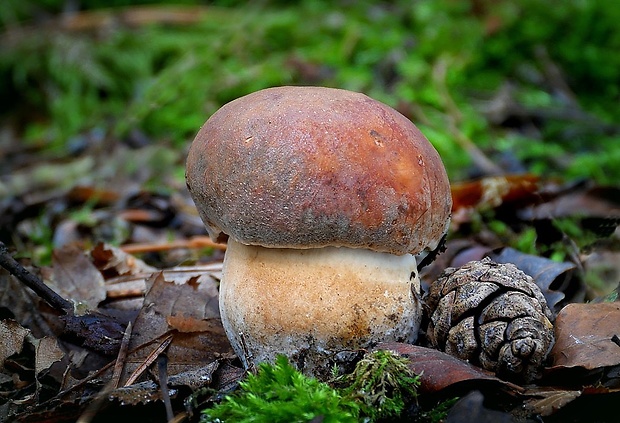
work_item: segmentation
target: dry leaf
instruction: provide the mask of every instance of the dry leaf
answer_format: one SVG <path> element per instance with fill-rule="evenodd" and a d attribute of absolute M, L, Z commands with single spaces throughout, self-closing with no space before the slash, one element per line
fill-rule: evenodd
<path fill-rule="evenodd" d="M 88 309 L 92 310 L 96 309 L 100 302 L 106 298 L 104 280 L 101 274 L 84 253 L 83 250 L 75 246 L 66 246 L 53 251 L 52 259 L 53 261 L 51 269 L 41 269 L 45 279 L 50 282 L 56 292 L 62 297 L 76 302 L 83 303 Z"/>
<path fill-rule="evenodd" d="M 100 242 L 90 253 L 95 265 L 107 279 L 115 276 L 132 275 L 143 273 L 151 273 L 156 271 L 157 269 L 147 264 L 134 256 L 129 254 L 118 248 Z"/>
<path fill-rule="evenodd" d="M 453 200 L 453 212 L 457 212 L 461 209 L 473 209 L 494 208 L 506 202 L 530 202 L 535 198 L 535 194 L 539 188 L 539 178 L 534 175 L 526 174 L 524 175 L 513 175 L 488 177 L 478 180 L 452 184 L 451 188 Z"/>
<path fill-rule="evenodd" d="M 35 371 L 37 375 L 43 371 L 49 369 L 54 363 L 59 361 L 64 357 L 64 353 L 59 346 L 56 338 L 48 337 L 43 337 L 45 338 L 35 340 L 31 343 L 35 346 Z"/>
<path fill-rule="evenodd" d="M 615 187 L 595 186 L 587 186 L 578 186 L 573 188 L 551 200 L 530 208 L 520 211 L 521 217 L 526 220 L 545 219 L 576 216 L 580 217 L 614 219 L 620 219 L 620 189 Z"/>
<path fill-rule="evenodd" d="M 0 320 L 0 339 L 3 339 L 0 343 L 0 370 L 4 369 L 4 363 L 7 358 L 21 351 L 26 337 L 30 332 L 29 330 L 23 327 L 17 322 L 11 319 L 6 319 L 4 320 Z"/>
<path fill-rule="evenodd" d="M 588 303 L 584 304 L 578 303 L 568 305 L 561 310 L 556 319 L 555 326 L 556 343 L 549 356 L 553 359 L 553 369 L 560 367 L 582 367 L 589 370 L 620 364 L 620 345 L 613 340 L 620 337 L 620 301 L 611 303 Z"/>
<path fill-rule="evenodd" d="M 120 313 L 129 317 L 123 319 L 124 321 L 133 320 L 143 306 L 146 289 L 146 281 L 152 277 L 153 272 L 148 272 L 114 277 L 106 281 L 107 300 L 106 305 L 106 310 L 114 310 L 115 315 Z M 180 267 L 163 270 L 164 275 L 166 280 L 180 284 L 192 278 L 208 278 L 212 279 L 213 283 L 218 283 L 221 277 L 222 263 L 217 262 L 205 265 Z"/>
<path fill-rule="evenodd" d="M 223 355 L 232 354 L 232 350 L 223 329 L 219 314 L 217 282 L 208 274 L 193 272 L 182 272 L 172 271 L 174 281 L 169 281 L 167 272 L 156 272 L 147 283 L 148 287 L 143 306 L 135 322 L 130 349 L 145 345 L 163 335 L 172 331 L 174 335 L 173 340 L 166 352 L 168 359 L 168 373 L 172 375 L 191 370 L 215 361 Z M 140 350 L 128 358 L 126 373 L 131 372 L 143 362 L 153 348 L 149 347 Z M 184 281 L 179 278 L 180 272 L 185 275 Z"/>
<path fill-rule="evenodd" d="M 169 394 L 174 398 L 180 387 L 188 387 L 191 391 L 195 391 L 211 384 L 213 374 L 218 368 L 220 364 L 217 360 L 204 366 L 171 376 L 168 381 Z M 151 380 L 116 389 L 108 395 L 108 399 L 115 399 L 119 401 L 124 405 L 133 405 L 155 401 L 162 400 L 162 392 L 159 385 Z"/>
<path fill-rule="evenodd" d="M 469 383 L 472 388 L 479 389 L 487 388 L 503 391 L 510 394 L 520 393 L 523 389 L 517 385 L 500 379 L 489 373 L 464 361 L 437 350 L 420 346 L 393 342 L 380 344 L 375 348 L 394 351 L 400 355 L 409 358 L 410 362 L 409 367 L 420 376 L 421 383 L 420 392 L 435 393 L 449 387 L 465 388 L 464 384 Z"/>
<path fill-rule="evenodd" d="M 583 391 L 577 390 L 565 390 L 549 388 L 545 389 L 541 388 L 533 391 L 528 391 L 528 395 L 534 396 L 525 402 L 524 407 L 528 414 L 531 414 L 543 416 L 548 416 L 552 414 L 581 395 Z"/>

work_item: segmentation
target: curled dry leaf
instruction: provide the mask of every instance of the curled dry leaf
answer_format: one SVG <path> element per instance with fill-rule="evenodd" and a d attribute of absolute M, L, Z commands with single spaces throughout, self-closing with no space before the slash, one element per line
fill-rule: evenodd
<path fill-rule="evenodd" d="M 60 348 L 56 338 L 50 337 L 45 337 L 38 339 L 31 335 L 31 331 L 25 328 L 15 321 L 11 319 L 0 320 L 0 348 L 0 371 L 6 371 L 4 367 L 7 359 L 16 354 L 22 353 L 30 357 L 32 349 L 24 348 L 24 344 L 29 344 L 33 347 L 34 353 L 34 373 L 37 383 L 36 388 L 38 393 L 41 386 L 39 379 L 40 374 L 50 368 L 54 363 L 59 361 L 64 357 L 64 353 Z M 17 373 L 14 367 L 6 373 L 8 374 Z M 30 366 L 26 365 L 24 369 Z"/>
<path fill-rule="evenodd" d="M 620 301 L 611 303 L 602 303 L 570 304 L 563 308 L 558 315 L 555 322 L 556 342 L 550 354 L 553 361 L 553 369 L 575 367 L 582 367 L 589 370 L 610 366 L 620 365 L 620 345 L 613 340 L 620 337 Z"/>
<path fill-rule="evenodd" d="M 410 344 L 390 342 L 377 345 L 376 349 L 390 350 L 410 359 L 409 365 L 414 372 L 420 376 L 421 383 L 420 390 L 425 393 L 436 393 L 448 388 L 466 391 L 470 388 L 481 389 L 501 390 L 510 395 L 515 395 L 522 392 L 523 388 L 512 383 L 499 379 L 490 373 L 459 359 L 438 350 Z"/>
<path fill-rule="evenodd" d="M 616 187 L 606 186 L 592 186 L 589 184 L 584 184 L 572 188 L 563 193 L 552 200 L 524 209 L 520 211 L 520 217 L 526 220 L 543 219 L 562 217 L 578 216 L 582 218 L 597 218 L 608 219 L 617 223 L 620 218 L 620 189 Z"/>
<path fill-rule="evenodd" d="M 157 270 L 153 267 L 148 265 L 144 262 L 134 256 L 129 254 L 118 248 L 100 242 L 90 253 L 94 264 L 106 278 L 117 276 L 132 275 L 140 273 L 151 273 Z"/>
<path fill-rule="evenodd" d="M 539 179 L 536 175 L 527 174 L 523 175 L 508 175 L 487 177 L 479 180 L 456 183 L 452 184 L 451 189 L 453 200 L 453 205 L 452 210 L 458 217 L 461 210 L 474 209 L 483 209 L 493 208 L 506 203 L 531 203 L 537 198 L 536 193 L 539 189 Z"/>
<path fill-rule="evenodd" d="M 30 332 L 29 330 L 23 327 L 17 322 L 11 319 L 7 319 L 3 320 L 0 320 L 0 339 L 3 339 L 0 343 L 0 370 L 4 369 L 4 363 L 7 358 L 21 351 L 26 337 Z"/>

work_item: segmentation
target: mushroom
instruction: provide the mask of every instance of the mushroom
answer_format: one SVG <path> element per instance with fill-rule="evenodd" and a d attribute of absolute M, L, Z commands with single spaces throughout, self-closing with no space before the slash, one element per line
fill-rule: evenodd
<path fill-rule="evenodd" d="M 285 354 L 302 372 L 321 377 L 329 374 L 332 366 L 348 353 L 366 349 L 381 341 L 415 342 L 421 319 L 420 289 L 415 254 L 436 249 L 447 231 L 452 203 L 448 177 L 437 151 L 408 119 L 388 106 L 359 93 L 323 87 L 284 87 L 264 89 L 227 103 L 208 119 L 194 139 L 187 158 L 186 177 L 188 188 L 210 236 L 217 241 L 228 240 L 220 288 L 220 309 L 222 322 L 234 350 L 246 367 L 273 360 L 279 354 Z"/>

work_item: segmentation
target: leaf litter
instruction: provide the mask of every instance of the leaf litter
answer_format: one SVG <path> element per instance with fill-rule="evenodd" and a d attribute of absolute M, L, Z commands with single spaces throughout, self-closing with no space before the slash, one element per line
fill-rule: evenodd
<path fill-rule="evenodd" d="M 213 396 L 204 390 L 232 389 L 244 375 L 223 332 L 217 306 L 217 290 L 225 246 L 213 244 L 208 239 L 183 186 L 175 183 L 175 195 L 125 189 L 102 188 L 86 184 L 57 191 L 42 183 L 22 187 L 21 204 L 6 208 L 3 218 L 17 228 L 34 227 L 38 213 L 55 203 L 53 225 L 55 243 L 48 266 L 35 267 L 25 258 L 19 260 L 74 305 L 77 315 L 96 311 L 88 319 L 62 316 L 6 272 L 0 269 L 0 309 L 9 315 L 2 321 L 3 339 L 15 339 L 4 346 L 2 357 L 7 418 L 16 421 L 55 416 L 74 419 L 82 415 L 94 397 L 106 393 L 96 412 L 103 416 L 134 406 L 157 414 L 151 406 L 164 402 L 156 368 L 159 355 L 167 356 L 168 390 L 177 413 L 192 415 Z M 426 286 L 446 268 L 489 257 L 498 262 L 511 262 L 533 278 L 556 314 L 556 345 L 545 368 L 545 375 L 534 387 L 513 385 L 457 359 L 424 347 L 424 336 L 418 345 L 389 346 L 416 359 L 414 370 L 421 373 L 424 393 L 436 399 L 477 392 L 491 399 L 503 394 L 496 402 L 512 412 L 522 404 L 528 413 L 554 417 L 562 408 L 590 397 L 618 393 L 618 363 L 614 361 L 613 327 L 619 319 L 589 320 L 609 304 L 600 299 L 613 291 L 618 282 L 618 231 L 613 232 L 618 216 L 615 190 L 590 184 L 564 185 L 528 175 L 499 178 L 494 176 L 453 185 L 455 202 L 453 227 L 446 251 L 420 273 Z M 115 363 L 125 327 L 131 322 L 132 328 L 127 355 L 120 363 Z M 556 218 L 573 219 L 581 232 L 568 233 L 548 223 Z M 557 241 L 566 253 L 561 260 L 550 257 L 546 247 Z M 115 364 L 122 367 L 117 388 L 104 390 L 113 376 Z M 528 252 L 520 244 L 529 228 L 537 232 Z M 595 290 L 585 285 L 593 273 L 607 282 Z M 83 207 L 84 216 L 70 215 L 76 207 Z M 117 338 L 99 343 L 113 330 Z M 588 241 L 576 247 L 568 241 Z M 188 412 L 182 402 L 191 398 Z M 122 244 L 117 248 L 101 239 Z M 576 336 L 577 328 L 589 336 Z M 603 355 L 601 343 L 610 349 Z M 585 307 L 577 313 L 573 305 Z M 132 374 L 137 378 L 125 386 Z M 579 325 L 566 321 L 571 316 Z M 498 229 L 493 222 L 506 225 Z"/>
<path fill-rule="evenodd" d="M 60 295 L 71 300 L 77 314 L 95 312 L 108 317 L 99 321 L 98 314 L 88 316 L 91 320 L 62 316 L 2 269 L 1 277 L 0 307 L 11 312 L 13 320 L 3 320 L 3 331 L 16 341 L 6 345 L 3 355 L 4 375 L 14 375 L 3 383 L 12 386 L 6 416 L 16 421 L 59 415 L 76 418 L 85 413 L 93 398 L 101 398 L 96 413 L 111 416 L 117 408 L 144 407 L 164 402 L 156 368 L 161 355 L 167 357 L 167 390 L 178 413 L 184 400 L 193 399 L 187 415 L 196 417 L 196 408 L 212 397 L 204 389 L 233 388 L 245 374 L 230 348 L 219 318 L 217 294 L 224 247 L 208 241 L 193 210 L 177 197 L 142 195 L 129 202 L 127 194 L 108 192 L 100 210 L 110 216 L 122 216 L 131 234 L 124 242 L 126 249 L 101 242 L 85 248 L 96 236 L 90 227 L 73 227 L 71 236 L 65 232 L 58 247 L 52 250 L 50 266 L 34 267 L 26 260 L 20 259 Z M 557 216 L 570 217 L 574 202 L 562 202 L 562 196 L 581 192 L 579 222 L 586 216 L 614 224 L 616 216 L 613 201 L 597 195 L 589 208 L 592 186 L 561 190 L 556 183 L 527 177 L 521 182 L 518 176 L 506 179 L 509 187 L 495 191 L 499 197 L 481 203 L 479 195 L 465 195 L 463 185 L 453 188 L 459 199 L 453 214 L 457 217 L 446 251 L 421 273 L 423 286 L 434 280 L 442 270 L 487 257 L 499 262 L 513 263 L 536 281 L 556 315 L 556 344 L 545 367 L 545 376 L 534 386 L 518 386 L 443 353 L 424 347 L 424 336 L 418 345 L 384 345 L 413 358 L 414 371 L 421 373 L 423 392 L 433 398 L 464 397 L 476 391 L 504 406 L 504 410 L 552 417 L 569 404 L 588 397 L 618 393 L 618 367 L 611 339 L 617 318 L 592 320 L 602 308 L 614 306 L 593 296 L 593 304 L 583 304 L 585 280 L 596 258 L 599 266 L 604 265 L 613 283 L 618 231 L 594 236 L 591 243 L 577 249 L 577 256 L 565 255 L 563 262 L 552 259 L 543 251 L 519 252 L 510 241 L 519 236 L 521 229 Z M 122 334 L 128 323 L 133 324 L 127 354 L 120 364 L 122 370 L 116 388 L 105 388 L 112 377 Z M 101 192 L 81 188 L 79 196 L 73 189 L 64 194 L 84 203 Z M 507 224 L 511 238 L 490 225 L 489 215 Z M 480 191 L 499 182 L 490 183 L 471 181 L 466 189 Z M 173 240 L 162 236 L 173 222 L 179 222 Z M 112 330 L 117 332 L 117 339 L 96 344 Z M 119 326 L 102 332 L 97 327 L 114 322 Z M 547 201 L 559 204 L 541 213 Z M 609 350 L 603 355 L 600 346 L 602 341 Z M 576 330 L 583 330 L 588 336 L 577 337 Z M 204 248 L 203 264 L 196 262 Z M 467 407 L 482 407 L 474 400 Z M 584 306 L 581 312 L 574 311 L 573 306 Z M 80 340 L 66 332 L 80 333 Z M 581 323 L 567 322 L 567 316 Z M 605 296 L 611 290 L 603 287 Z"/>
<path fill-rule="evenodd" d="M 143 364 L 165 338 L 169 341 L 166 351 L 172 396 L 178 394 L 177 387 L 187 388 L 189 392 L 196 392 L 212 383 L 214 374 L 223 362 L 233 360 L 233 355 L 222 328 L 217 307 L 217 288 L 222 262 L 198 266 L 185 266 L 161 270 L 111 245 L 98 244 L 87 255 L 80 249 L 65 247 L 54 251 L 52 267 L 40 270 L 58 291 L 75 302 L 85 304 L 88 309 L 100 308 L 134 325 L 129 354 L 123 365 L 124 381 Z M 549 415 L 580 396 L 583 390 L 542 388 L 528 391 L 497 378 L 441 352 L 410 345 L 382 346 L 414 357 L 414 370 L 422 375 L 424 392 L 442 395 L 465 394 L 473 389 L 486 391 L 500 389 L 513 396 L 525 398 L 528 410 L 541 415 Z M 601 361 L 601 350 L 596 346 L 603 339 L 612 347 L 620 348 L 611 341 L 617 326 L 617 303 L 575 304 L 563 308 L 556 321 L 556 344 L 548 370 L 557 377 L 571 363 L 589 370 L 619 365 L 612 348 L 612 361 Z M 533 277 L 545 291 L 559 278 L 571 279 L 576 266 L 571 263 L 557 263 L 541 257 L 528 256 L 508 248 L 494 249 L 462 239 L 459 254 L 474 248 L 480 256 L 490 256 L 497 260 L 524 264 L 525 271 Z M 47 388 L 35 377 L 71 353 L 73 357 L 84 354 L 88 357 L 94 353 L 64 341 L 58 346 L 57 337 L 36 338 L 34 354 L 35 393 Z M 108 393 L 108 398 L 116 400 L 120 407 L 161 401 L 161 388 L 147 376 L 150 370 L 143 370 L 137 381 Z M 20 353 L 30 332 L 14 321 L 2 328 L 16 340 L 3 356 L 3 362 L 13 365 L 10 357 Z M 76 415 L 84 409 L 79 404 L 83 392 L 65 386 L 62 401 L 54 403 L 54 407 L 44 411 L 48 413 L 64 404 L 74 404 Z M 141 302 L 138 309 L 114 308 L 128 291 Z M 101 361 L 94 365 L 90 359 L 84 358 L 71 364 L 84 373 L 97 371 Z M 598 307 L 612 314 L 609 320 L 602 320 L 594 310 Z M 588 336 L 577 338 L 575 321 L 579 322 Z M 101 373 L 90 385 L 92 390 L 106 379 Z M 450 257 L 451 247 L 437 262 Z M 579 314 L 571 310 L 577 306 L 584 308 Z M 183 383 L 177 382 L 175 375 L 185 378 Z M 121 288 L 123 284 L 130 284 L 133 289 Z M 44 304 L 40 304 L 42 311 L 49 313 Z M 14 284 L 14 277 L 3 276 Z M 572 316 L 572 321 L 566 322 L 566 316 Z M 200 381 L 190 382 L 196 376 Z"/>
<path fill-rule="evenodd" d="M 162 155 L 179 165 L 186 153 L 162 144 L 135 148 L 123 140 L 104 140 L 110 144 L 90 146 L 81 154 L 66 158 L 23 154 L 16 163 L 1 162 L 12 171 L 0 176 L 0 239 L 10 241 L 19 261 L 75 306 L 75 314 L 67 316 L 50 306 L 4 270 L 0 268 L 0 332 L 3 340 L 0 350 L 2 402 L 0 421 L 74 421 L 84 414 L 95 398 L 104 398 L 95 411 L 105 418 L 119 412 L 161 417 L 162 389 L 168 390 L 178 414 L 196 420 L 196 411 L 213 399 L 212 392 L 232 390 L 245 374 L 235 359 L 224 334 L 217 308 L 217 288 L 225 246 L 210 244 L 182 182 L 165 171 L 166 166 L 134 168 L 133 163 L 152 163 Z M 421 374 L 423 393 L 434 398 L 462 396 L 460 418 L 484 413 L 497 421 L 509 415 L 486 413 L 487 399 L 501 396 L 504 409 L 515 415 L 553 417 L 591 399 L 618 395 L 620 388 L 617 289 L 620 279 L 619 188 L 585 182 L 568 184 L 529 174 L 485 176 L 453 185 L 454 206 L 452 228 L 446 251 L 421 274 L 426 287 L 446 268 L 489 257 L 496 261 L 513 263 L 536 281 L 556 315 L 556 340 L 542 379 L 529 386 L 515 385 L 446 354 L 425 347 L 423 335 L 418 345 L 393 344 L 381 346 L 411 357 L 414 370 Z M 162 385 L 156 367 L 164 354 L 167 358 L 167 384 Z M 123 333 L 131 322 L 131 332 L 125 357 L 121 357 Z M 34 262 L 48 261 L 48 266 L 35 266 L 22 255 L 32 247 Z M 49 233 L 52 243 L 41 248 L 34 236 Z M 122 368 L 116 388 L 105 387 L 114 377 L 115 366 Z M 565 219 L 572 225 L 556 226 L 557 219 Z M 510 119 L 505 109 L 498 122 Z M 114 340 L 106 338 L 112 331 L 118 335 Z M 164 190 L 143 187 L 166 186 Z M 551 257 L 559 248 L 563 254 Z"/>

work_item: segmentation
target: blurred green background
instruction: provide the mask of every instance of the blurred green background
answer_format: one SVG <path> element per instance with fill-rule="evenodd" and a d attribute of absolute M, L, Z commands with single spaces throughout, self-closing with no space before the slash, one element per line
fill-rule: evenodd
<path fill-rule="evenodd" d="M 264 87 L 287 84 L 329 86 L 361 91 L 398 109 L 420 127 L 442 155 L 453 182 L 500 171 L 512 173 L 527 172 L 571 180 L 585 178 L 607 185 L 620 182 L 620 9 L 614 1 L 598 0 L 532 1 L 453 0 L 365 1 L 242 1 L 4 0 L 0 13 L 0 113 L 2 125 L 0 148 L 14 153 L 16 142 L 29 151 L 61 156 L 80 153 L 94 139 L 113 139 L 133 145 L 156 143 L 183 151 L 204 121 L 223 103 Z M 174 163 L 182 168 L 182 156 Z"/>

